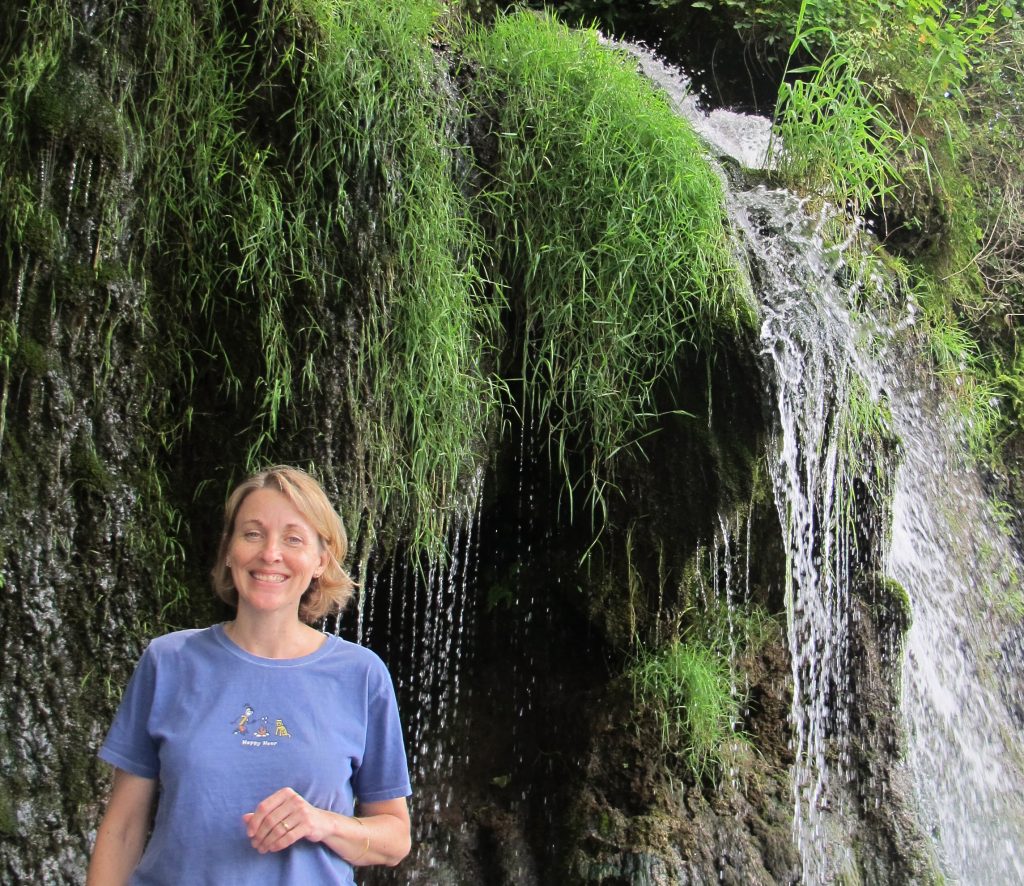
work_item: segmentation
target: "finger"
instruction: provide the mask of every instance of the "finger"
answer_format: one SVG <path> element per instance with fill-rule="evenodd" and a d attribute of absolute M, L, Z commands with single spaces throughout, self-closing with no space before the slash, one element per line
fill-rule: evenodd
<path fill-rule="evenodd" d="M 299 795 L 289 787 L 274 792 L 265 798 L 257 805 L 252 814 L 252 818 L 249 823 L 253 829 L 259 829 L 264 823 L 268 816 L 273 816 L 281 807 L 286 805 Z"/>
<path fill-rule="evenodd" d="M 290 788 L 286 788 L 271 795 L 259 804 L 256 811 L 243 817 L 251 843 L 259 852 L 269 852 L 278 851 L 302 839 L 308 832 L 309 806 L 304 799 Z"/>
<path fill-rule="evenodd" d="M 297 828 L 295 824 L 286 817 L 283 817 L 272 827 L 262 842 L 262 850 L 269 852 L 279 851 L 296 842 L 302 837 L 301 828 Z"/>
<path fill-rule="evenodd" d="M 266 838 L 280 820 L 285 817 L 287 798 L 279 791 L 269 796 L 259 803 L 254 811 L 243 816 L 247 834 L 250 840 L 259 842 Z"/>
<path fill-rule="evenodd" d="M 272 823 L 268 818 L 257 832 L 250 838 L 250 842 L 254 849 L 262 853 L 276 851 L 298 838 L 291 833 L 295 827 L 283 817 L 280 822 Z"/>
<path fill-rule="evenodd" d="M 276 810 L 275 812 L 267 816 L 261 829 L 254 840 L 254 844 L 258 843 L 263 848 L 269 851 L 275 850 L 294 841 L 297 837 L 291 836 L 295 826 L 289 819 L 286 810 Z"/>

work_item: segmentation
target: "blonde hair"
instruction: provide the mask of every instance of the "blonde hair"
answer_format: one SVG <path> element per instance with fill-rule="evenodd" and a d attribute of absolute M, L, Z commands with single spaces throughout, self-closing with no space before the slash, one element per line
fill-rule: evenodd
<path fill-rule="evenodd" d="M 231 492 L 225 505 L 224 524 L 216 561 L 211 572 L 213 588 L 217 596 L 232 606 L 237 606 L 239 596 L 226 561 L 233 536 L 235 520 L 242 503 L 249 494 L 259 489 L 271 489 L 282 493 L 317 533 L 321 547 L 329 553 L 328 563 L 320 577 L 313 580 L 299 602 L 299 618 L 309 625 L 328 614 L 343 609 L 352 597 L 355 585 L 341 564 L 347 553 L 348 542 L 343 523 L 320 484 L 306 472 L 294 467 L 277 465 L 250 476 Z"/>

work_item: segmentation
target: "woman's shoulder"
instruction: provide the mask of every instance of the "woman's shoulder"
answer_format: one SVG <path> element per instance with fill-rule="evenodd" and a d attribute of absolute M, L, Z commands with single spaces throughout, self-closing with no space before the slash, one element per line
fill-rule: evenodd
<path fill-rule="evenodd" d="M 378 654 L 370 648 L 334 635 L 328 635 L 327 641 L 334 656 L 340 657 L 349 666 L 355 665 L 373 673 L 387 673 L 387 668 L 384 662 Z"/>
<path fill-rule="evenodd" d="M 187 651 L 189 647 L 197 643 L 206 644 L 212 639 L 213 628 L 203 628 L 201 629 L 185 629 L 171 632 L 154 637 L 150 640 L 146 650 L 147 655 L 158 657 L 173 656 Z"/>

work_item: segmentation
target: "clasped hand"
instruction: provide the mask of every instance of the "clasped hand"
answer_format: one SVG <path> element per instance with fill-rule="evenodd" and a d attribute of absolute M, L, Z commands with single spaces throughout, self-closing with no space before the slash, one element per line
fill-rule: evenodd
<path fill-rule="evenodd" d="M 286 787 L 275 792 L 259 803 L 254 812 L 243 815 L 243 822 L 252 845 L 259 853 L 277 852 L 303 839 L 320 843 L 328 833 L 328 822 L 325 812 L 307 802 L 303 797 L 291 788 Z"/>

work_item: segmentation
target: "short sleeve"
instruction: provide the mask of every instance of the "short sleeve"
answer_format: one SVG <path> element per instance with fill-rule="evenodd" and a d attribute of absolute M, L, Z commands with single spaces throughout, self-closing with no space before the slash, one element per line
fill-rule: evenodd
<path fill-rule="evenodd" d="M 156 779 L 159 774 L 158 747 L 149 732 L 149 723 L 156 690 L 156 662 L 149 647 L 143 654 L 129 682 L 111 727 L 98 753 L 100 758 L 117 767 L 138 776 Z"/>
<path fill-rule="evenodd" d="M 352 780 L 355 798 L 360 802 L 370 802 L 408 796 L 411 792 L 406 756 L 397 703 L 391 678 L 381 661 L 380 668 L 372 672 L 368 685 L 367 729 L 365 750 L 361 764 L 353 774 Z"/>

